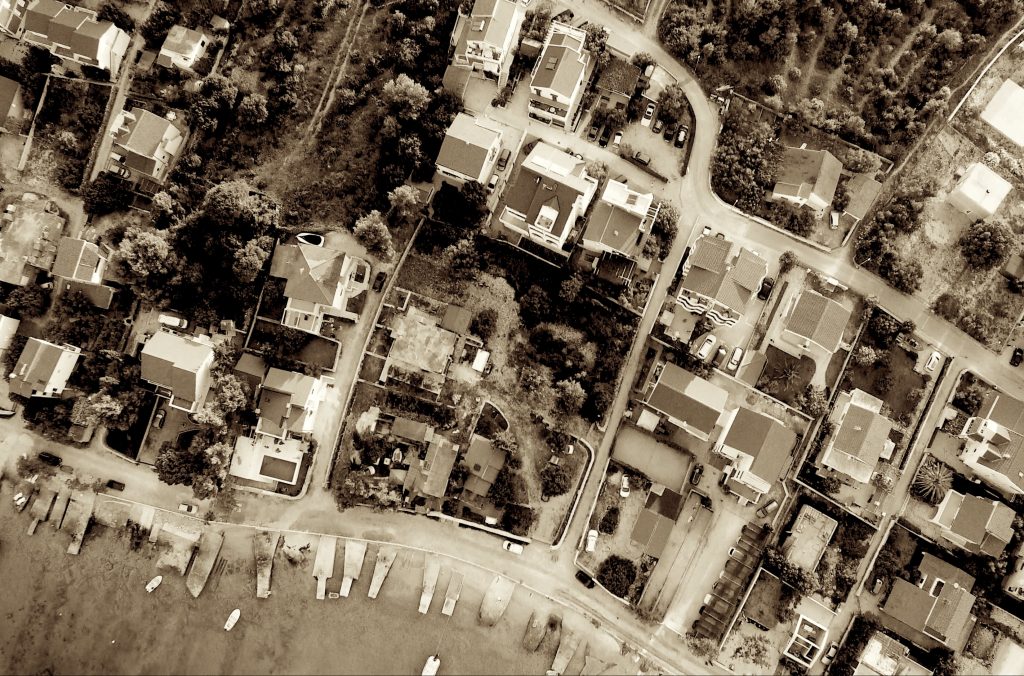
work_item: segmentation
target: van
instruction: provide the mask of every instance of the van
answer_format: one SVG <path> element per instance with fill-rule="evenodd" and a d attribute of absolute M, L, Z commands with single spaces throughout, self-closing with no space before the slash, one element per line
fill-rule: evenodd
<path fill-rule="evenodd" d="M 765 518 L 769 515 L 774 513 L 778 508 L 779 504 L 777 500 L 773 499 L 758 509 L 756 513 L 759 518 Z"/>
<path fill-rule="evenodd" d="M 644 167 L 649 166 L 651 160 L 650 156 L 638 150 L 633 157 L 634 162 Z"/>
<path fill-rule="evenodd" d="M 507 148 L 502 150 L 502 151 L 497 162 L 497 170 L 502 171 L 506 168 L 511 156 L 511 151 Z"/>
<path fill-rule="evenodd" d="M 187 328 L 188 322 L 184 318 L 176 317 L 172 315 L 160 314 L 157 321 L 161 324 L 172 328 L 183 329 Z"/>

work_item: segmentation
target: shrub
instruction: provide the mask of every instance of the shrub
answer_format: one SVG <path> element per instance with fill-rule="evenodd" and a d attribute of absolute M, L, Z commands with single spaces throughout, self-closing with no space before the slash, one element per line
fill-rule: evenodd
<path fill-rule="evenodd" d="M 1014 239 L 1010 231 L 1004 225 L 996 223 L 989 224 L 978 222 L 968 228 L 959 239 L 958 243 L 961 248 L 961 252 L 969 266 L 978 269 L 992 268 L 1002 262 L 1009 254 Z"/>
<path fill-rule="evenodd" d="M 608 508 L 600 521 L 598 529 L 601 533 L 608 534 L 614 534 L 617 528 L 619 521 L 619 509 L 617 506 L 613 506 Z"/>
<path fill-rule="evenodd" d="M 611 593 L 622 598 L 626 598 L 637 576 L 637 570 L 634 563 L 618 555 L 611 555 L 600 564 L 597 574 L 597 580 Z"/>
<path fill-rule="evenodd" d="M 506 505 L 501 522 L 503 529 L 517 535 L 523 536 L 527 535 L 535 519 L 535 514 L 532 508 L 522 505 Z"/>
<path fill-rule="evenodd" d="M 543 493 L 548 496 L 553 497 L 563 495 L 570 490 L 572 478 L 571 473 L 567 467 L 563 465 L 553 465 L 549 464 L 540 472 L 540 476 Z"/>
<path fill-rule="evenodd" d="M 127 209 L 133 201 L 133 194 L 128 183 L 110 172 L 103 172 L 83 190 L 83 199 L 85 210 L 96 216 L 100 216 Z"/>

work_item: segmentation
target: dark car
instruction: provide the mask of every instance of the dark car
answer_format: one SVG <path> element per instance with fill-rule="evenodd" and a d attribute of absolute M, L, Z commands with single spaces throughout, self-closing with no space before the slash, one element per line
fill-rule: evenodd
<path fill-rule="evenodd" d="M 682 148 L 685 144 L 689 129 L 686 125 L 682 125 L 677 134 L 674 142 L 674 146 L 678 148 Z"/>
<path fill-rule="evenodd" d="M 652 127 L 652 132 L 656 134 L 660 134 L 664 127 L 664 121 L 662 118 L 658 118 L 654 123 Z"/>
<path fill-rule="evenodd" d="M 502 171 L 506 168 L 509 161 L 511 157 L 511 151 L 506 148 L 502 152 L 498 159 L 496 167 L 498 171 Z"/>
<path fill-rule="evenodd" d="M 632 160 L 637 164 L 641 166 L 649 166 L 651 161 L 651 157 L 645 153 L 641 151 L 637 151 L 633 156 Z"/>
<path fill-rule="evenodd" d="M 611 126 L 606 126 L 601 132 L 598 141 L 599 146 L 603 147 L 607 147 L 611 137 L 612 131 Z"/>
<path fill-rule="evenodd" d="M 674 138 L 676 133 L 677 127 L 671 124 L 667 124 L 662 134 L 663 138 L 666 142 L 671 142 Z"/>
<path fill-rule="evenodd" d="M 577 570 L 575 576 L 577 580 L 587 588 L 591 589 L 595 587 L 595 582 L 591 576 L 582 570 Z"/>
<path fill-rule="evenodd" d="M 698 485 L 704 471 L 704 465 L 699 463 L 695 465 L 695 466 L 691 474 L 690 479 L 690 483 L 693 485 Z"/>
<path fill-rule="evenodd" d="M 762 282 L 759 290 L 757 296 L 761 300 L 767 300 L 772 292 L 775 283 L 773 279 L 767 276 Z"/>
<path fill-rule="evenodd" d="M 115 480 L 108 480 L 106 483 L 106 487 L 112 490 L 121 491 L 125 490 L 125 483 Z"/>
<path fill-rule="evenodd" d="M 387 279 L 387 273 L 383 271 L 379 271 L 375 277 L 372 285 L 372 289 L 377 292 L 380 292 L 383 288 Z"/>
<path fill-rule="evenodd" d="M 157 429 L 161 429 L 164 424 L 166 416 L 166 409 L 159 409 L 156 413 L 153 420 L 152 426 Z"/>
<path fill-rule="evenodd" d="M 593 142 L 597 140 L 601 130 L 597 125 L 592 125 L 589 129 L 586 137 L 588 141 Z"/>
<path fill-rule="evenodd" d="M 1013 352 L 1010 360 L 1010 364 L 1015 367 L 1019 366 L 1024 360 L 1024 348 L 1016 347 Z"/>
<path fill-rule="evenodd" d="M 62 458 L 58 456 L 48 452 L 40 452 L 37 457 L 40 461 L 52 466 L 60 466 L 62 463 Z"/>

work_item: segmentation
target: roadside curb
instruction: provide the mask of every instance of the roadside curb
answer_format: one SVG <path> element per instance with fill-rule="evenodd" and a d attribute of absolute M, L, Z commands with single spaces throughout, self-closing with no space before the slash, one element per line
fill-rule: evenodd
<path fill-rule="evenodd" d="M 558 550 L 562 545 L 567 535 L 588 482 L 596 460 L 596 452 L 588 442 L 583 439 L 578 437 L 573 437 L 586 448 L 589 455 L 589 461 L 587 467 L 581 476 L 575 497 L 571 508 L 563 522 L 560 533 L 555 543 L 550 546 L 551 550 Z"/>

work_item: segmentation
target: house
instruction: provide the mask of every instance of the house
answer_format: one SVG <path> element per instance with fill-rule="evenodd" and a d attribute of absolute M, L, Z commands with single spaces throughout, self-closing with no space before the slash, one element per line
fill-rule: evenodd
<path fill-rule="evenodd" d="M 1024 280 L 1024 258 L 1019 254 L 1012 254 L 1007 260 L 1000 272 L 1006 279 L 1016 281 Z"/>
<path fill-rule="evenodd" d="M 409 307 L 405 313 L 395 316 L 390 325 L 391 346 L 379 379 L 382 384 L 392 380 L 404 382 L 414 387 L 436 394 L 441 392 L 460 337 L 456 334 L 440 327 L 436 318 L 414 307 Z"/>
<path fill-rule="evenodd" d="M 508 80 L 510 67 L 514 57 L 521 25 L 525 16 L 525 5 L 513 0 L 475 0 L 468 16 L 460 12 L 451 39 L 453 50 L 452 65 L 458 68 L 466 69 L 485 78 L 496 80 L 499 88 L 504 87 Z"/>
<path fill-rule="evenodd" d="M 234 368 L 234 374 L 246 383 L 254 394 L 259 391 L 267 375 L 268 367 L 266 363 L 262 357 L 249 352 L 242 352 Z"/>
<path fill-rule="evenodd" d="M 499 222 L 516 234 L 524 236 L 537 243 L 561 253 L 577 223 L 589 206 L 598 186 L 598 181 L 587 173 L 586 162 L 543 142 L 538 143 L 522 162 L 517 179 L 508 189 L 505 197 L 506 203 Z"/>
<path fill-rule="evenodd" d="M 984 164 L 978 162 L 969 166 L 948 197 L 949 204 L 975 220 L 983 219 L 994 214 L 1010 191 L 1012 187 L 1008 181 Z"/>
<path fill-rule="evenodd" d="M 469 470 L 469 475 L 464 485 L 464 489 L 481 497 L 486 497 L 493 483 L 506 461 L 506 454 L 503 450 L 496 448 L 493 442 L 479 435 L 473 434 L 464 461 Z"/>
<path fill-rule="evenodd" d="M 204 56 L 211 41 L 210 37 L 201 31 L 187 28 L 181 25 L 174 25 L 170 29 L 159 51 L 156 61 L 158 65 L 165 67 L 176 67 L 182 69 L 189 70 Z"/>
<path fill-rule="evenodd" d="M 78 238 L 62 237 L 58 244 L 55 261 L 50 273 L 63 280 L 65 289 L 81 292 L 95 305 L 103 309 L 110 309 L 116 289 L 103 284 L 104 272 L 108 263 L 108 254 L 95 244 Z"/>
<path fill-rule="evenodd" d="M 48 50 L 59 58 L 108 71 L 111 82 L 115 80 L 130 43 L 129 35 L 111 22 L 98 20 L 96 12 L 53 0 L 33 0 L 26 8 L 20 36 L 25 42 Z"/>
<path fill-rule="evenodd" d="M 640 192 L 632 189 L 625 183 L 609 178 L 603 192 L 592 210 L 582 237 L 582 247 L 587 257 L 593 257 L 594 265 L 601 255 L 616 255 L 635 260 L 642 258 L 644 246 L 650 234 L 651 228 L 660 210 L 661 202 L 655 203 L 653 194 Z"/>
<path fill-rule="evenodd" d="M 0 282 L 22 287 L 38 277 L 41 272 L 50 270 L 55 262 L 57 246 L 66 223 L 53 202 L 48 199 L 40 199 L 36 193 L 24 193 L 18 201 L 8 204 L 6 212 L 0 218 Z"/>
<path fill-rule="evenodd" d="M 656 559 L 660 558 L 668 542 L 670 535 L 681 512 L 684 496 L 660 484 L 653 483 L 644 507 L 637 518 L 630 536 L 632 541 L 642 548 L 645 554 Z"/>
<path fill-rule="evenodd" d="M 459 112 L 447 130 L 436 161 L 437 172 L 444 178 L 451 179 L 459 184 L 472 181 L 486 184 L 492 173 L 502 147 L 502 131 L 495 125 L 484 118 L 475 117 Z"/>
<path fill-rule="evenodd" d="M 599 98 L 596 108 L 620 109 L 625 110 L 636 91 L 641 74 L 640 68 L 622 59 L 613 56 L 602 70 L 595 85 Z"/>
<path fill-rule="evenodd" d="M 1014 532 L 1012 526 L 1016 514 L 1010 507 L 997 500 L 990 500 L 971 495 L 965 495 L 954 490 L 948 490 L 931 521 L 939 526 L 944 539 L 973 553 L 981 553 L 998 558 L 1012 539 Z"/>
<path fill-rule="evenodd" d="M 851 220 L 853 225 L 863 220 L 874 203 L 882 188 L 882 184 L 871 177 L 867 174 L 859 173 L 847 180 L 846 188 L 849 199 L 842 215 Z"/>
<path fill-rule="evenodd" d="M 585 88 L 591 65 L 590 53 L 584 49 L 586 39 L 586 31 L 553 21 L 546 38 L 543 50 L 534 67 L 531 78 L 528 111 L 530 117 L 555 126 L 567 128 L 573 125 Z"/>
<path fill-rule="evenodd" d="M 728 326 L 736 324 L 743 314 L 751 297 L 760 286 L 767 272 L 767 262 L 758 253 L 742 247 L 735 257 L 731 257 L 732 243 L 722 238 L 704 235 L 696 241 L 684 267 L 684 277 L 677 293 L 677 303 L 690 312 L 697 314 L 704 314 L 716 324 Z"/>
<path fill-rule="evenodd" d="M 20 83 L 5 77 L 0 77 L 0 132 L 7 133 L 17 132 L 21 130 L 21 123 L 24 119 L 26 114 Z"/>
<path fill-rule="evenodd" d="M 791 452 L 796 442 L 796 434 L 790 430 L 780 421 L 768 415 L 740 406 L 729 413 L 723 424 L 723 429 L 729 429 L 723 440 L 713 448 L 713 452 L 729 461 L 723 472 L 726 477 L 725 488 L 739 498 L 742 504 L 758 502 L 761 496 L 769 492 L 788 464 Z"/>
<path fill-rule="evenodd" d="M 975 619 L 971 614 L 976 597 L 971 593 L 976 579 L 961 570 L 925 552 L 918 569 L 919 582 L 915 584 L 903 579 L 896 579 L 892 589 L 881 610 L 883 624 L 904 638 L 926 649 L 931 649 L 942 646 L 958 651 L 962 649 L 973 627 Z"/>
<path fill-rule="evenodd" d="M 802 504 L 797 517 L 787 534 L 782 547 L 787 561 L 810 572 L 815 571 L 838 525 L 836 520 L 807 504 Z"/>
<path fill-rule="evenodd" d="M 665 362 L 662 366 L 644 401 L 645 405 L 657 415 L 650 417 L 651 423 L 646 423 L 643 414 L 637 424 L 653 431 L 658 422 L 658 416 L 692 436 L 704 441 L 709 441 L 724 412 L 728 397 L 727 391 L 672 363 Z"/>
<path fill-rule="evenodd" d="M 327 384 L 324 379 L 271 367 L 267 372 L 259 395 L 257 412 L 259 417 L 256 428 L 256 434 L 262 434 L 282 440 L 291 437 L 308 439 L 312 433 L 319 405 L 326 398 Z"/>
<path fill-rule="evenodd" d="M 835 353 L 841 345 L 845 329 L 849 321 L 852 310 L 812 289 L 805 289 L 793 303 L 782 336 L 783 340 L 797 347 L 800 353 L 818 350 L 829 355 Z"/>
<path fill-rule="evenodd" d="M 236 440 L 228 472 L 233 476 L 250 483 L 245 485 L 270 491 L 274 491 L 283 486 L 295 487 L 299 482 L 302 464 L 309 448 L 309 442 L 295 438 L 279 439 L 258 433 L 251 436 L 240 435 Z"/>
<path fill-rule="evenodd" d="M 794 631 L 784 652 L 785 656 L 808 668 L 815 663 L 822 653 L 826 644 L 828 633 L 828 625 L 821 622 L 815 618 L 800 614 L 794 626 Z"/>
<path fill-rule="evenodd" d="M 966 442 L 958 456 L 978 478 L 1008 495 L 1024 495 L 1024 403 L 1005 394 L 991 391 L 984 399 L 976 415 L 968 419 L 960 436 Z"/>
<path fill-rule="evenodd" d="M 20 36 L 22 25 L 24 20 L 26 0 L 0 0 L 0 31 L 16 38 Z"/>
<path fill-rule="evenodd" d="M 20 324 L 20 320 L 4 315 L 0 314 L 0 358 L 2 358 L 4 352 L 10 348 L 13 343 Z"/>
<path fill-rule="evenodd" d="M 1019 112 L 1024 109 L 1024 89 L 1013 80 L 1006 79 L 990 100 L 980 115 L 981 119 L 990 125 L 1012 142 L 1018 146 L 1024 146 L 1024 119 Z"/>
<path fill-rule="evenodd" d="M 1024 601 L 1024 540 L 1021 540 L 1016 549 L 1012 562 L 1012 566 L 1009 570 L 1003 581 L 1003 588 L 1006 593 L 1019 600 Z"/>
<path fill-rule="evenodd" d="M 272 257 L 270 277 L 286 279 L 284 293 L 286 301 L 280 322 L 286 326 L 319 335 L 325 323 L 331 323 L 336 318 L 357 322 L 359 313 L 348 309 L 350 300 L 368 289 L 369 279 L 369 265 L 364 261 L 328 247 L 297 243 L 277 246 Z"/>
<path fill-rule="evenodd" d="M 167 331 L 161 331 L 154 334 L 146 343 L 141 353 L 141 377 L 156 387 L 158 394 L 168 398 L 170 406 L 188 413 L 194 413 L 202 407 L 212 384 L 211 371 L 214 359 L 213 345 L 198 338 L 190 337 Z"/>
<path fill-rule="evenodd" d="M 58 397 L 62 394 L 73 371 L 81 355 L 80 348 L 66 344 L 60 345 L 36 338 L 29 338 L 10 376 L 9 389 L 10 393 L 26 397 L 40 397 L 49 398 Z"/>
<path fill-rule="evenodd" d="M 843 167 L 836 157 L 827 151 L 788 147 L 784 151 L 771 199 L 789 202 L 799 207 L 806 206 L 820 217 L 832 203 Z"/>
<path fill-rule="evenodd" d="M 888 438 L 894 423 L 880 413 L 883 401 L 858 389 L 851 392 L 843 392 L 837 397 L 831 418 L 835 429 L 820 457 L 819 464 L 857 482 L 869 483 L 880 458 L 890 457 L 895 445 Z"/>
<path fill-rule="evenodd" d="M 443 437 L 437 435 L 429 442 L 424 458 L 414 457 L 409 461 L 409 467 L 403 487 L 411 493 L 440 500 L 444 498 L 452 470 L 457 459 L 459 447 L 453 444 Z"/>
<path fill-rule="evenodd" d="M 131 179 L 137 181 L 150 181 L 158 185 L 163 184 L 184 147 L 184 134 L 169 118 L 159 116 L 143 108 L 132 108 L 119 111 L 111 128 L 114 139 L 110 156 L 111 162 L 109 169 L 120 173 L 127 170 Z"/>
<path fill-rule="evenodd" d="M 909 657 L 910 649 L 895 639 L 877 630 L 869 639 L 859 657 L 859 662 L 853 673 L 865 676 L 931 676 L 932 671 L 919 664 Z"/>

